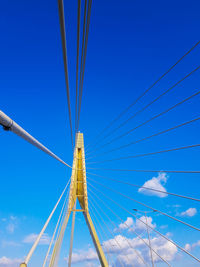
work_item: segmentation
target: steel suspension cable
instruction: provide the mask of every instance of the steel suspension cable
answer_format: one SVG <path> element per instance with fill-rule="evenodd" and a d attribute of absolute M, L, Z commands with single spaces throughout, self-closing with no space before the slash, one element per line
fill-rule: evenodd
<path fill-rule="evenodd" d="M 65 207 L 61 220 L 56 236 L 54 244 L 55 244 L 53 250 L 51 254 L 51 256 L 53 252 L 54 254 L 54 249 L 59 238 L 63 223 L 64 223 L 65 218 L 68 208 L 68 204 L 69 198 L 66 200 L 68 200 Z M 56 266 L 56 265 L 58 261 L 58 255 L 56 255 L 55 260 L 54 266 Z M 49 265 L 50 267 L 50 262 Z"/>
<path fill-rule="evenodd" d="M 69 178 L 69 180 L 63 191 L 58 200 L 52 211 L 44 225 L 40 233 L 37 237 L 33 245 L 25 259 L 24 263 L 27 265 L 31 258 L 41 238 L 44 233 L 44 232 L 46 229 L 54 213 L 62 198 L 62 197 L 64 194 L 69 184 L 70 180 Z"/>
<path fill-rule="evenodd" d="M 54 267 L 58 265 L 58 263 L 61 247 L 63 240 L 67 225 L 68 221 L 68 215 L 70 214 L 69 207 L 69 197 L 68 200 L 68 205 L 67 210 L 64 215 L 63 220 L 60 226 L 59 233 L 56 240 L 50 262 L 49 267 Z M 72 197 L 75 202 L 75 199 L 72 195 Z"/>
<path fill-rule="evenodd" d="M 200 69 L 200 66 L 199 66 L 196 68 L 191 72 L 185 76 L 180 80 L 173 85 L 162 93 L 157 97 L 154 99 L 149 103 L 142 108 L 131 116 L 117 127 L 110 132 L 106 135 L 105 135 L 103 140 L 111 135 L 119 129 L 125 125 L 131 120 L 144 111 L 149 107 L 160 99 L 165 95 L 171 91 L 176 87 L 182 82 L 193 74 Z M 98 146 L 96 149 L 92 150 L 93 152 L 97 150 L 98 150 Z"/>
<path fill-rule="evenodd" d="M 130 243 L 128 239 L 124 236 L 123 236 L 125 241 L 126 241 L 129 247 L 132 248 L 137 255 L 144 264 L 144 265 L 148 266 L 150 265 L 146 263 L 148 262 L 145 262 L 144 258 L 139 254 L 141 253 L 137 253 L 139 252 L 134 248 L 133 247 Z M 100 211 L 101 209 L 101 211 L 109 220 L 114 227 L 114 228 L 118 228 L 117 227 L 116 225 L 104 211 L 93 197 L 90 196 L 95 204 L 96 204 L 96 207 L 97 205 Z M 89 189 L 91 193 L 95 196 L 94 192 L 92 191 L 94 190 Z M 121 234 L 121 231 L 120 232 Z"/>
<path fill-rule="evenodd" d="M 102 170 L 111 171 L 128 172 L 136 172 L 153 173 L 157 172 L 164 173 L 162 172 L 173 173 L 179 173 L 183 174 L 181 173 L 188 174 L 200 174 L 200 171 L 196 170 L 198 171 L 190 171 L 174 170 L 144 170 L 128 169 L 118 169 L 102 168 L 95 168 L 87 167 L 87 169 L 94 170 Z"/>
<path fill-rule="evenodd" d="M 75 223 L 76 211 L 75 212 L 76 208 L 77 201 L 75 199 L 75 202 L 73 208 L 72 222 L 71 226 L 71 230 L 70 243 L 69 253 L 68 260 L 68 267 L 71 267 L 72 259 L 72 252 L 73 248 L 74 234 Z"/>
<path fill-rule="evenodd" d="M 78 103 L 80 103 L 80 86 L 82 78 L 83 63 L 84 51 L 85 37 L 86 25 L 87 9 L 87 1 L 89 0 L 85 0 L 84 7 L 84 14 L 83 23 L 82 38 L 81 55 L 80 71 L 79 78 L 79 88 L 78 99 Z M 77 117 L 77 124 L 78 122 L 78 114 L 79 106 L 78 104 Z"/>
<path fill-rule="evenodd" d="M 197 261 L 200 262 L 200 259 L 196 257 L 188 251 L 179 245 L 174 241 L 170 239 L 169 238 L 158 231 L 154 229 L 154 228 L 149 225 L 148 225 L 134 214 L 122 206 L 111 198 L 109 197 L 100 190 L 96 189 L 97 190 L 108 199 L 114 203 L 119 207 L 124 210 L 138 220 L 148 227 L 156 233 L 171 243 L 178 248 L 183 252 L 184 252 L 188 255 L 190 256 Z"/>
<path fill-rule="evenodd" d="M 79 91 L 79 102 L 78 115 L 78 119 L 77 123 L 78 127 L 77 130 L 79 129 L 80 115 L 82 101 L 83 87 L 84 76 L 85 70 L 86 58 L 87 50 L 88 40 L 89 30 L 90 20 L 91 14 L 92 0 L 88 0 L 88 6 L 87 19 L 86 30 L 84 44 L 84 49 L 83 60 L 82 67 L 81 78 L 79 86 L 80 86 Z"/>
<path fill-rule="evenodd" d="M 65 215 L 64 219 L 62 223 L 62 225 L 60 229 L 59 235 L 57 237 L 54 247 L 53 251 L 51 255 L 50 264 L 49 262 L 49 267 L 53 267 L 57 266 L 60 253 L 60 251 L 64 235 L 66 227 L 66 216 L 68 216 L 68 211 Z"/>
<path fill-rule="evenodd" d="M 150 228 L 146 227 L 147 229 L 147 233 L 150 249 L 150 255 L 152 267 L 156 267 L 154 265 L 154 262 L 152 250 L 151 239 L 150 238 L 149 229 Z M 147 225 L 148 225 L 147 216 L 145 211 L 145 220 Z"/>
<path fill-rule="evenodd" d="M 118 192 L 118 191 L 107 186 L 94 180 L 95 179 L 87 178 L 89 179 L 93 181 L 93 182 L 98 184 L 104 187 L 113 192 L 117 193 L 117 194 L 122 196 L 125 197 L 125 198 L 135 202 L 150 209 L 154 211 L 155 210 L 159 213 L 169 218 L 173 219 L 173 220 L 183 224 L 195 230 L 200 231 L 200 228 L 198 228 L 181 220 L 177 219 L 177 218 L 170 215 L 166 213 L 152 207 L 146 204 L 136 200 L 120 192 Z"/>
<path fill-rule="evenodd" d="M 82 74 L 83 64 L 84 49 L 85 39 L 86 24 L 87 10 L 87 1 L 89 0 L 85 0 L 84 3 L 84 9 L 83 24 L 82 37 L 81 54 L 80 70 L 79 77 L 79 82 L 78 93 L 77 106 L 76 123 L 76 134 L 78 131 L 78 115 L 80 99 L 80 87 Z"/>
<path fill-rule="evenodd" d="M 157 132 L 149 136 L 147 136 L 143 138 L 137 140 L 121 146 L 110 150 L 103 153 L 100 153 L 88 158 L 87 159 L 87 160 L 90 159 L 100 156 L 102 156 L 106 154 L 106 155 L 112 152 L 125 148 L 138 143 L 149 139 L 153 137 L 161 135 L 165 133 L 167 133 L 171 131 L 181 127 L 187 125 L 191 123 L 196 122 L 200 120 L 200 117 L 197 117 L 197 118 L 190 120 L 180 124 L 164 130 L 162 131 Z"/>
<path fill-rule="evenodd" d="M 90 211 L 93 216 L 94 217 L 96 221 L 99 226 L 99 228 L 97 227 L 96 227 L 97 231 L 100 227 L 101 230 L 104 235 L 104 237 L 105 235 L 107 239 L 109 239 L 108 236 L 104 230 L 100 222 L 95 214 L 95 213 L 91 206 L 90 207 Z M 98 233 L 102 240 L 101 244 L 102 246 L 102 248 L 107 255 L 108 261 L 109 259 L 109 254 L 110 254 L 108 249 L 106 248 L 104 248 L 103 243 L 103 239 L 104 241 L 102 234 L 101 236 L 100 231 L 98 231 Z M 94 225 L 96 226 L 98 225 Z"/>
<path fill-rule="evenodd" d="M 112 235 L 113 239 L 117 245 L 121 250 L 123 249 L 118 241 L 112 232 L 112 230 L 110 230 L 108 226 L 102 217 L 100 213 L 101 212 L 98 212 L 97 208 L 96 211 L 103 222 L 107 229 L 110 233 Z M 150 265 L 147 265 L 142 257 L 141 257 L 139 253 L 138 252 L 140 259 L 142 258 L 143 263 L 148 266 Z M 106 216 L 109 220 L 113 224 L 112 222 L 105 212 L 103 212 L 104 216 L 105 214 Z M 119 257 L 118 260 L 119 260 L 121 265 L 124 266 L 124 265 L 121 261 Z M 98 206 L 101 211 L 103 210 L 101 209 L 100 209 L 99 205 L 96 206 Z M 93 203 L 91 202 L 93 207 L 94 207 Z M 109 238 L 108 241 L 111 241 Z M 91 192 L 92 192 L 91 188 L 90 191 Z M 93 196 L 92 199 L 94 200 Z M 94 202 L 97 204 L 96 201 Z M 136 251 L 135 249 L 132 250 Z M 128 254 L 127 257 L 128 259 Z"/>
<path fill-rule="evenodd" d="M 125 109 L 114 119 L 98 134 L 94 140 L 96 140 L 98 138 L 108 129 L 117 121 L 125 114 L 144 96 L 161 80 L 168 74 L 171 70 L 189 54 L 200 44 L 200 41 L 199 41 L 189 50 L 173 65 L 162 75 L 148 88 L 133 102 Z M 94 144 L 94 141 L 93 141 L 89 143 L 86 148 L 88 148 L 92 145 L 90 144 Z"/>
<path fill-rule="evenodd" d="M 58 6 L 60 25 L 61 36 L 62 42 L 63 58 L 65 74 L 65 78 L 67 93 L 68 108 L 69 116 L 70 127 L 71 131 L 71 136 L 72 148 L 73 150 L 73 138 L 72 121 L 71 110 L 70 95 L 68 71 L 68 61 L 67 54 L 66 37 L 65 24 L 64 11 L 64 7 L 63 0 L 58 0 Z"/>
<path fill-rule="evenodd" d="M 66 228 L 67 224 L 66 220 L 69 213 L 68 210 L 69 203 L 69 199 L 68 197 L 68 201 L 63 214 L 59 227 L 55 241 L 53 251 L 52 251 L 50 260 L 49 267 L 54 267 L 58 265 L 58 263 L 60 252 L 61 247 L 62 243 Z"/>
<path fill-rule="evenodd" d="M 90 203 L 96 212 L 103 223 L 107 229 L 110 234 L 112 235 L 115 242 L 119 248 L 120 249 L 122 249 L 121 245 L 119 243 L 114 236 L 112 232 L 109 228 L 108 225 L 107 225 L 102 217 L 95 207 L 91 201 Z M 124 265 L 119 258 L 120 265 L 123 266 L 124 266 Z M 108 240 L 109 241 L 110 241 L 109 237 Z"/>
<path fill-rule="evenodd" d="M 149 245 L 133 228 L 133 231 L 138 238 L 149 248 L 152 249 L 153 252 L 164 262 L 169 266 L 172 267 L 167 261 L 156 252 L 156 250 L 155 250 L 151 247 Z M 102 199 L 97 196 L 97 194 L 95 194 L 95 195 L 103 204 L 108 209 L 123 223 L 128 227 L 129 227 L 119 215 L 113 211 L 114 210 L 110 208 L 109 205 L 106 204 Z M 101 193 L 101 194 L 106 196 L 105 194 L 100 191 L 102 190 L 99 190 L 91 184 L 89 182 L 88 184 Z M 109 199 L 108 196 L 107 198 Z"/>
<path fill-rule="evenodd" d="M 60 222 L 63 214 L 63 212 L 65 208 L 67 200 L 69 193 L 69 187 L 63 204 L 58 220 L 54 231 L 49 245 L 44 261 L 42 267 L 45 267 L 50 251 L 53 243 L 54 239 L 55 236 Z"/>
<path fill-rule="evenodd" d="M 109 159 L 111 160 L 106 160 L 94 162 L 87 162 L 87 164 L 93 164 L 109 162 L 113 161 L 124 160 L 122 159 L 136 158 L 141 157 L 154 155 L 159 154 L 170 152 L 182 150 L 187 149 L 198 147 L 200 147 L 200 144 L 193 144 L 195 145 L 191 145 L 180 147 L 170 149 L 162 150 L 154 152 L 146 153 L 142 154 L 132 155 L 124 157 Z"/>
<path fill-rule="evenodd" d="M 169 192 L 156 189 L 147 187 L 145 186 L 141 186 L 134 184 L 125 181 L 119 180 L 112 178 L 107 177 L 95 174 L 88 172 L 86 173 L 88 174 L 102 178 L 107 180 L 116 181 L 114 182 L 125 184 L 133 187 L 140 188 L 156 192 L 162 193 L 168 195 L 176 196 L 177 197 L 186 199 L 195 201 L 200 202 L 200 199 L 195 198 L 188 196 L 178 194 Z"/>
<path fill-rule="evenodd" d="M 78 77 L 79 71 L 78 73 L 79 67 L 79 51 L 80 35 L 80 25 L 81 9 L 81 0 L 78 0 L 78 4 L 77 21 L 77 51 L 76 68 L 76 96 L 75 113 L 75 135 L 77 131 L 77 123 L 78 107 Z"/>
<path fill-rule="evenodd" d="M 155 119 L 158 119 L 156 118 L 160 117 L 165 114 L 177 107 L 193 98 L 199 95 L 200 93 L 200 91 L 197 91 L 197 92 L 186 98 L 174 105 L 160 113 L 156 115 L 155 115 L 149 119 L 140 124 L 126 132 L 119 136 L 113 139 L 107 143 L 101 146 L 100 148 L 102 148 L 108 145 L 109 145 L 115 141 L 116 141 L 127 135 L 131 133 L 137 129 L 147 124 Z"/>
<path fill-rule="evenodd" d="M 98 198 L 99 200 L 99 198 L 95 193 L 89 186 L 88 189 L 93 195 L 93 196 Z M 110 219 L 108 215 L 106 215 L 106 216 L 112 224 L 114 226 L 115 224 L 115 228 L 117 228 L 116 223 L 115 223 Z M 96 199 L 92 198 L 94 201 L 94 203 L 95 201 L 98 207 L 100 208 L 98 209 L 102 209 L 100 206 L 99 204 L 98 206 L 98 204 L 97 201 L 94 200 Z M 140 232 L 140 236 L 143 236 L 146 231 L 145 229 L 141 234 Z M 121 233 L 123 232 L 119 229 L 116 229 Z M 130 245 L 129 246 L 134 249 L 135 248 L 131 247 L 131 245 L 129 242 Z"/>

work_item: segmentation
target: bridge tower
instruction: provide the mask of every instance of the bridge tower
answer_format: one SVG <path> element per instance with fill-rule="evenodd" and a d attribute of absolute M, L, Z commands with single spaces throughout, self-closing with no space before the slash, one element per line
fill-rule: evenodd
<path fill-rule="evenodd" d="M 59 253 L 64 235 L 71 213 L 73 213 L 71 233 L 71 237 L 69 259 L 69 266 L 71 266 L 71 256 L 72 252 L 73 236 L 75 217 L 75 212 L 82 212 L 83 214 L 97 252 L 100 262 L 103 267 L 108 267 L 108 264 L 102 248 L 95 229 L 94 225 L 90 216 L 88 205 L 87 183 L 86 176 L 85 155 L 84 148 L 84 144 L 83 133 L 78 132 L 76 135 L 76 142 L 74 151 L 74 155 L 72 171 L 70 189 L 69 197 L 68 208 L 65 218 L 63 222 L 59 236 L 54 246 L 50 261 L 49 267 L 56 266 L 59 257 Z M 81 209 L 76 209 L 76 202 L 79 202 Z"/>

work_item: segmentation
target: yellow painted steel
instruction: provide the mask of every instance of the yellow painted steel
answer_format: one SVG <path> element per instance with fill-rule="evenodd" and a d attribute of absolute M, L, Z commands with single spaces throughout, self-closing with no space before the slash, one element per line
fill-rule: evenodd
<path fill-rule="evenodd" d="M 105 266 L 108 267 L 108 264 L 103 251 L 101 245 L 100 240 L 99 242 L 98 236 L 95 229 L 94 225 L 90 216 L 89 212 L 84 212 L 84 216 L 89 229 L 91 235 L 99 258 L 101 265 L 101 266 Z"/>
<path fill-rule="evenodd" d="M 79 132 L 76 136 L 76 145 L 74 151 L 74 155 L 72 172 L 71 179 L 69 199 L 68 206 L 68 210 L 66 215 L 58 237 L 55 243 L 52 255 L 50 260 L 49 267 L 53 267 L 55 263 L 58 256 L 59 252 L 62 242 L 64 234 L 71 212 L 75 210 L 78 211 L 83 212 L 85 220 L 92 238 L 95 247 L 102 267 L 108 267 L 108 264 L 102 248 L 99 240 L 93 223 L 89 213 L 88 204 L 87 184 L 86 177 L 85 154 L 84 149 L 84 145 L 83 134 Z M 81 209 L 74 209 L 74 203 L 78 199 Z"/>

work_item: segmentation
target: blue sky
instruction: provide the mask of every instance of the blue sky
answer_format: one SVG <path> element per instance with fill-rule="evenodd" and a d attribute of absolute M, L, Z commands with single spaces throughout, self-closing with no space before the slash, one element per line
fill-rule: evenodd
<path fill-rule="evenodd" d="M 159 1 L 104 1 L 94 0 L 92 9 L 80 125 L 80 129 L 84 134 L 86 145 L 90 143 L 103 128 L 157 79 L 199 40 L 199 11 L 200 5 L 199 1 Z M 67 162 L 72 164 L 72 156 L 65 84 L 57 5 L 57 0 L 14 1 L 2 1 L 0 11 L 0 28 L 1 32 L 0 53 L 0 109 L 12 118 L 31 134 Z M 70 170 L 15 135 L 0 130 L 1 164 L 0 211 L 0 266 L 17 266 L 16 262 L 24 258 L 31 246 L 31 242 L 26 240 L 39 232 L 62 191 L 71 174 Z M 90 167 L 103 168 L 175 170 L 199 170 L 199 147 L 182 151 L 134 159 L 116 161 L 93 165 Z M 170 196 L 166 197 L 147 195 L 134 188 L 90 175 L 89 177 L 116 189 L 155 208 L 162 210 L 193 225 L 199 226 L 199 203 Z M 199 143 L 199 121 L 177 130 L 105 156 L 91 161 L 97 161 L 132 155 Z M 160 180 L 158 173 L 129 173 L 95 170 L 93 173 L 123 180 L 141 185 L 155 177 L 157 183 L 170 192 L 198 197 L 199 174 L 167 174 Z M 200 115 L 199 95 L 176 109 L 101 150 L 103 152 L 192 119 Z M 176 88 L 107 139 L 107 141 L 125 132 L 166 109 L 199 90 L 200 86 L 199 73 L 198 71 Z M 198 47 L 189 55 L 118 122 L 117 126 L 199 65 L 200 47 Z M 187 243 L 191 245 L 191 253 L 198 256 L 200 252 L 199 240 L 200 236 L 198 232 L 157 214 L 150 214 L 157 229 L 164 234 L 170 233 L 172 239 L 184 247 Z M 69 58 L 69 75 L 73 116 L 74 122 L 75 94 L 76 30 L 77 1 L 64 1 L 65 5 L 67 43 Z M 84 257 L 93 246 L 82 216 L 78 213 L 75 231 L 74 251 Z M 92 184 L 131 210 L 133 208 L 144 209 L 140 206 L 111 192 L 90 180 Z M 197 266 L 195 261 L 179 252 L 174 254 L 173 266 Z M 44 243 L 36 251 L 29 266 L 36 266 L 41 263 L 48 246 Z M 68 252 L 70 231 L 67 229 L 64 241 L 64 248 L 61 254 L 61 265 Z M 109 205 L 125 220 L 131 215 L 119 209 L 108 200 Z M 48 243 L 48 237 L 52 235 L 58 212 L 46 232 L 47 238 L 44 242 Z M 90 263 L 98 267 L 98 262 L 92 259 L 89 263 L 85 260 L 74 266 L 85 266 Z M 196 214 L 187 216 L 182 213 L 191 208 L 196 209 Z M 133 240 L 134 235 L 126 229 L 122 234 Z M 121 222 L 106 210 L 108 214 L 118 226 Z M 2 263 L 3 256 L 11 260 L 6 265 Z M 113 228 L 106 216 L 105 221 Z M 104 235 L 102 242 L 108 239 Z M 112 238 L 107 230 L 108 237 Z M 89 189 L 95 190 L 89 185 Z M 158 262 L 159 266 L 165 266 Z M 156 236 L 152 233 L 152 238 Z"/>

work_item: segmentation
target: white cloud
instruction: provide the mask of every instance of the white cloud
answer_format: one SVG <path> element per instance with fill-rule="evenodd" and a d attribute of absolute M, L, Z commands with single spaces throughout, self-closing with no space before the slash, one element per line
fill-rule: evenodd
<path fill-rule="evenodd" d="M 23 239 L 23 243 L 34 243 L 38 235 L 38 234 L 33 233 L 28 235 Z M 44 233 L 41 238 L 39 244 L 42 245 L 48 245 L 50 243 L 50 239 L 51 239 L 47 233 Z"/>
<path fill-rule="evenodd" d="M 98 260 L 98 256 L 96 252 L 93 248 L 88 248 L 90 249 L 86 251 L 82 250 L 81 250 L 76 253 L 72 253 L 72 263 L 77 263 L 89 261 L 89 262 L 96 261 Z M 68 259 L 66 258 L 64 259 L 68 261 Z"/>
<path fill-rule="evenodd" d="M 0 267 L 18 267 L 20 263 L 24 262 L 23 261 L 22 259 L 14 258 L 15 259 L 8 258 L 4 256 L 0 258 Z"/>
<path fill-rule="evenodd" d="M 126 249 L 130 247 L 126 245 L 128 244 L 125 237 L 121 235 L 117 235 L 116 237 L 115 235 L 115 238 L 108 240 L 103 242 L 103 249 L 104 247 L 105 251 L 107 251 L 111 253 L 118 253 L 126 250 L 128 250 Z"/>
<path fill-rule="evenodd" d="M 140 231 L 145 230 L 147 229 L 147 225 L 152 228 L 154 229 L 156 226 L 155 222 L 153 225 L 152 221 L 153 221 L 152 217 L 148 216 L 147 217 L 143 216 L 141 217 L 138 219 L 137 218 L 135 224 L 131 229 L 130 227 L 129 232 L 136 231 Z M 151 229 L 148 230 L 151 231 Z"/>
<path fill-rule="evenodd" d="M 119 228 L 120 230 L 124 230 L 130 228 L 134 223 L 133 218 L 131 217 L 127 217 L 127 220 L 123 223 L 119 224 Z"/>
<path fill-rule="evenodd" d="M 135 266 L 135 267 L 144 266 L 144 264 L 141 258 L 136 255 L 138 254 L 136 254 L 134 249 L 128 249 L 127 253 L 125 254 L 121 254 L 117 256 L 117 265 L 121 266 L 122 262 L 124 266 Z M 142 257 L 143 257 L 141 253 L 138 251 L 136 252 Z M 134 265 L 133 264 L 134 262 Z"/>
<path fill-rule="evenodd" d="M 103 242 L 103 246 L 108 252 L 116 255 L 116 260 L 117 266 L 121 266 L 121 262 L 122 264 L 127 267 L 131 266 L 140 267 L 144 265 L 141 256 L 142 256 L 145 261 L 148 262 L 150 261 L 149 247 L 145 245 L 143 241 L 137 238 L 128 238 L 122 235 L 118 235 L 114 238 Z M 152 237 L 151 242 L 152 248 L 163 258 L 168 262 L 172 261 L 175 257 L 178 250 L 175 245 L 161 237 Z M 153 258 L 155 263 L 158 263 L 162 261 L 153 251 Z M 140 254 L 140 258 L 135 252 L 135 249 Z M 143 240 L 148 244 L 148 238 Z M 116 241 L 120 246 L 116 245 Z"/>
<path fill-rule="evenodd" d="M 146 263 L 151 261 L 150 257 L 149 248 L 147 245 L 149 241 L 147 237 L 142 240 L 137 237 L 131 238 L 119 234 L 115 235 L 113 239 L 103 241 L 102 247 L 104 251 L 111 255 L 110 257 L 114 260 L 114 264 L 112 266 L 118 267 L 123 265 L 125 267 L 144 267 L 143 259 Z M 151 245 L 154 250 L 164 259 L 168 262 L 174 260 L 177 254 L 177 247 L 173 244 L 162 237 L 153 235 L 153 231 L 150 236 L 151 240 Z M 88 248 L 88 250 L 80 250 L 76 253 L 72 253 L 72 263 L 82 263 L 82 265 L 92 267 L 98 265 L 98 257 L 96 251 L 92 248 Z M 142 223 L 136 222 L 130 217 L 128 217 L 125 222 L 119 225 L 125 230 L 129 231 L 133 226 L 137 227 L 137 230 L 141 229 L 142 230 L 144 229 Z M 163 261 L 153 252 L 153 258 L 155 263 L 159 263 Z M 150 223 L 153 229 L 156 225 L 152 221 L 152 217 L 147 218 L 149 225 Z M 169 233 L 165 235 L 170 238 L 171 234 Z M 141 218 L 143 221 L 147 219 L 143 216 Z M 66 262 L 69 259 L 65 258 Z"/>
<path fill-rule="evenodd" d="M 196 247 L 200 247 L 200 240 L 198 240 L 198 241 L 192 244 L 188 244 L 188 242 L 185 246 L 185 249 L 189 251 L 190 251 L 196 248 Z"/>
<path fill-rule="evenodd" d="M 142 216 L 134 221 L 132 217 L 127 217 L 126 221 L 120 224 L 119 225 L 117 229 L 115 229 L 115 233 L 118 230 L 128 230 L 128 232 L 133 232 L 135 231 L 140 232 L 147 229 L 146 226 L 146 221 L 147 219 L 147 223 L 151 228 L 155 228 L 156 226 L 156 224 L 151 222 L 153 221 L 152 217 L 148 216 L 147 217 L 143 216 Z M 150 228 L 149 230 L 151 230 Z"/>
<path fill-rule="evenodd" d="M 191 217 L 195 216 L 197 212 L 196 208 L 190 208 L 180 214 L 182 216 L 186 216 Z"/>
<path fill-rule="evenodd" d="M 159 173 L 157 177 L 153 177 L 153 178 L 145 182 L 143 186 L 144 187 L 150 188 L 158 190 L 165 192 L 166 192 L 166 190 L 164 186 L 166 183 L 168 178 L 166 173 Z M 167 194 L 160 192 L 158 192 L 142 188 L 139 188 L 138 192 L 146 195 L 153 196 L 157 196 L 161 198 L 163 198 L 167 196 Z"/>

